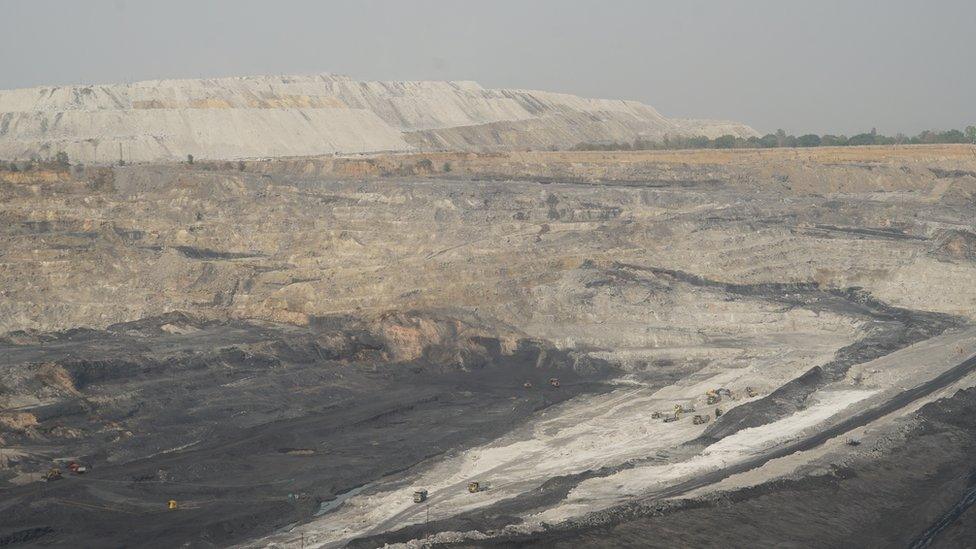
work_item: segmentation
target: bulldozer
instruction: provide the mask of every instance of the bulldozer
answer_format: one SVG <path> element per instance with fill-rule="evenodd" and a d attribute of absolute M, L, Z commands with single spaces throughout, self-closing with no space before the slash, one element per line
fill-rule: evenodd
<path fill-rule="evenodd" d="M 46 481 L 49 482 L 60 480 L 64 477 L 59 467 L 53 467 L 46 472 L 42 478 Z"/>
<path fill-rule="evenodd" d="M 484 489 L 480 483 L 478 482 L 469 482 L 467 488 L 469 493 L 477 493 L 483 490 Z"/>

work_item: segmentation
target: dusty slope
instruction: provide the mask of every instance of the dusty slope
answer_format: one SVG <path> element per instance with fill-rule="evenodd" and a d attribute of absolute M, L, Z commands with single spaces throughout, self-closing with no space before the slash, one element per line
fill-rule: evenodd
<path fill-rule="evenodd" d="M 583 141 L 631 141 L 638 137 L 655 138 L 665 134 L 686 135 L 755 134 L 748 126 L 728 122 L 669 120 L 648 106 L 632 101 L 593 99 L 539 91 L 485 89 L 473 82 L 362 82 L 331 75 L 146 81 L 123 85 L 45 87 L 0 91 L 0 159 L 50 158 L 62 150 L 73 159 L 86 163 L 118 161 L 120 154 L 129 162 L 184 159 L 188 153 L 201 158 L 227 159 L 440 148 L 460 150 L 567 148 Z"/>

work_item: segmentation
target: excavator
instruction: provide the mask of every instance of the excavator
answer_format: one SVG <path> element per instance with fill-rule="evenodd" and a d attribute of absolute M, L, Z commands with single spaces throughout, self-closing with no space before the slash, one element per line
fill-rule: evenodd
<path fill-rule="evenodd" d="M 681 405 L 676 404 L 674 407 L 673 413 L 663 418 L 663 422 L 668 423 L 675 422 L 679 420 L 681 415 L 685 410 Z"/>

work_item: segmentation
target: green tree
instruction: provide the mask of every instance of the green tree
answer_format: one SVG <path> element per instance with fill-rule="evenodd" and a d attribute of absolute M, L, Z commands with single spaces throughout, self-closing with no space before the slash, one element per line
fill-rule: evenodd
<path fill-rule="evenodd" d="M 775 134 L 776 140 L 776 147 L 783 147 L 787 146 L 787 136 L 786 132 L 782 129 L 778 129 Z"/>
<path fill-rule="evenodd" d="M 765 148 L 774 148 L 778 146 L 779 140 L 779 136 L 772 134 L 767 134 L 759 139 L 759 146 Z"/>
<path fill-rule="evenodd" d="M 61 167 L 67 167 L 70 165 L 68 156 L 66 152 L 61 151 L 56 154 L 55 159 L 56 163 Z"/>
<path fill-rule="evenodd" d="M 849 145 L 853 146 L 874 145 L 875 143 L 876 134 L 872 133 L 861 133 L 853 136 L 849 138 L 848 143 Z"/>
<path fill-rule="evenodd" d="M 187 157 L 187 162 L 189 165 L 193 165 L 194 163 L 194 158 L 192 154 L 188 154 Z"/>
<path fill-rule="evenodd" d="M 942 132 L 938 135 L 939 142 L 944 143 L 966 143 L 966 137 L 964 133 L 955 129 Z"/>
<path fill-rule="evenodd" d="M 970 143 L 976 144 L 976 126 L 966 126 L 965 131 L 966 141 Z"/>
<path fill-rule="evenodd" d="M 735 136 L 726 134 L 716 138 L 713 143 L 713 146 L 717 149 L 731 149 L 735 147 Z"/>
<path fill-rule="evenodd" d="M 822 141 L 819 135 L 813 134 L 806 134 L 799 137 L 796 142 L 799 147 L 816 147 L 820 146 Z"/>
<path fill-rule="evenodd" d="M 821 146 L 846 146 L 848 141 L 847 137 L 843 135 L 836 135 L 828 134 L 821 137 Z"/>

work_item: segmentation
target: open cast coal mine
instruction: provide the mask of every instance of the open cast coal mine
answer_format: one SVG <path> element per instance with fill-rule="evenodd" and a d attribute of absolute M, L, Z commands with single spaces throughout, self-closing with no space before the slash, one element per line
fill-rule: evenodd
<path fill-rule="evenodd" d="M 721 151 L 527 152 L 503 140 L 460 152 L 435 151 L 432 142 L 474 142 L 480 131 L 460 122 L 454 130 L 383 129 L 403 150 L 226 160 L 214 156 L 174 161 L 179 141 L 140 142 L 140 161 L 97 163 L 107 153 L 88 137 L 59 134 L 96 163 L 7 163 L 0 171 L 0 548 L 13 547 L 911 547 L 973 547 L 976 527 L 976 152 L 969 144 Z M 447 86 L 456 93 L 516 109 L 528 96 Z M 41 145 L 23 125 L 0 138 L 0 151 Z M 562 96 L 562 120 L 545 135 L 554 140 L 577 119 Z M 488 134 L 503 138 L 509 112 L 496 105 Z M 288 97 L 313 110 L 335 108 L 331 100 Z M 259 110 L 242 90 L 240 116 Z M 335 92 L 348 104 L 356 86 Z M 38 117 L 20 113 L 10 127 Z M 519 113 L 519 125 L 541 123 Z"/>

